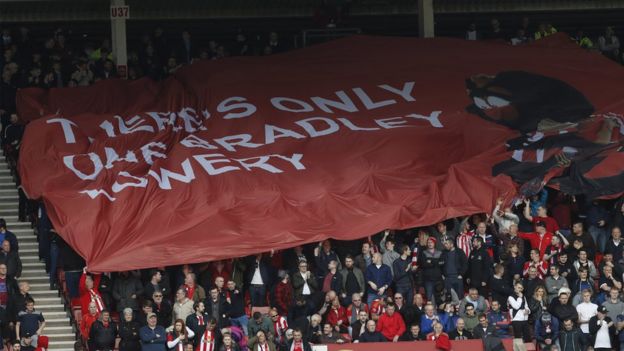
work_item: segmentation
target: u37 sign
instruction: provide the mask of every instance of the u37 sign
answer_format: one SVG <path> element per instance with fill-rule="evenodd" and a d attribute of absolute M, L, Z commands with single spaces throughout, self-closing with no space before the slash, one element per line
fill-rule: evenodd
<path fill-rule="evenodd" d="M 129 17 L 129 6 L 111 6 L 110 11 L 110 15 L 111 19 L 128 19 Z"/>

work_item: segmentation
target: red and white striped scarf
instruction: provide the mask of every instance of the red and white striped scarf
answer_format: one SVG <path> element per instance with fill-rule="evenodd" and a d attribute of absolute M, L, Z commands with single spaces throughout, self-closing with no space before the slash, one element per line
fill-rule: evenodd
<path fill-rule="evenodd" d="M 418 245 L 415 245 L 412 251 L 411 258 L 411 266 L 413 267 L 417 267 L 418 265 L 418 261 L 419 249 Z"/>
<path fill-rule="evenodd" d="M 466 257 L 469 257 L 472 249 L 472 238 L 474 234 L 474 232 L 467 232 L 460 234 L 457 238 L 457 247 L 463 251 L 466 255 Z"/>
<path fill-rule="evenodd" d="M 211 330 L 207 329 L 206 330 L 202 336 L 200 342 L 200 346 L 199 351 L 214 351 L 215 347 L 215 342 L 214 338 L 215 338 L 214 334 Z"/>
<path fill-rule="evenodd" d="M 91 298 L 91 302 L 94 302 L 96 306 L 98 314 L 104 310 L 104 304 L 102 299 L 100 295 L 92 289 L 89 289 L 90 296 Z"/>
<path fill-rule="evenodd" d="M 274 325 L 274 329 L 276 333 L 277 338 L 280 342 L 284 340 L 283 339 L 285 333 L 288 328 L 288 325 L 286 319 L 281 316 L 279 316 L 277 320 L 273 323 Z"/>

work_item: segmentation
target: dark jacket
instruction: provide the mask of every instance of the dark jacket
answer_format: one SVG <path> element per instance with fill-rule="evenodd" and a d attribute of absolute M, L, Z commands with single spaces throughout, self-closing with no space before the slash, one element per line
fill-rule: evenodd
<path fill-rule="evenodd" d="M 466 273 L 468 266 L 468 260 L 463 250 L 454 247 L 454 253 L 453 257 L 455 261 L 455 265 L 457 268 L 458 274 L 464 277 Z M 446 267 L 447 263 L 448 265 L 450 255 L 448 249 L 443 252 L 442 258 Z M 443 272 L 444 274 L 444 269 Z"/>
<path fill-rule="evenodd" d="M 358 341 L 359 339 L 359 343 L 378 342 L 385 342 L 387 341 L 385 337 L 379 332 L 375 331 L 376 332 L 372 332 L 366 331 L 360 335 Z"/>
<path fill-rule="evenodd" d="M 564 305 L 561 304 L 558 299 L 554 299 L 548 308 L 549 312 L 560 321 L 563 321 L 569 318 L 576 324 L 578 320 L 578 314 L 575 307 L 571 303 L 571 301 L 568 302 L 568 304 Z"/>
<path fill-rule="evenodd" d="M 119 350 L 122 351 L 140 351 L 141 349 L 139 331 L 141 327 L 137 321 L 133 320 L 129 322 L 122 320 L 119 327 L 119 335 L 120 339 Z"/>
<path fill-rule="evenodd" d="M 485 338 L 490 336 L 497 337 L 497 333 L 496 328 L 494 325 L 489 324 L 486 330 L 484 331 L 480 324 L 473 329 L 472 334 L 475 339 L 485 339 Z"/>
<path fill-rule="evenodd" d="M 582 351 L 583 347 L 583 335 L 581 330 L 575 326 L 574 326 L 572 330 L 568 331 L 564 329 L 560 331 L 559 337 L 560 347 L 560 351 Z"/>
<path fill-rule="evenodd" d="M 295 297 L 301 295 L 306 281 L 311 292 L 311 294 L 315 294 L 318 290 L 317 280 L 312 272 L 310 272 L 310 278 L 305 281 L 303 277 L 300 272 L 295 272 L 292 277 L 292 283 Z"/>
<path fill-rule="evenodd" d="M 226 303 L 228 304 L 226 311 L 227 315 L 232 318 L 237 318 L 243 316 L 245 313 L 243 296 L 241 290 L 236 290 L 234 291 L 229 291 L 230 300 L 229 304 L 226 299 Z"/>
<path fill-rule="evenodd" d="M 412 286 L 412 274 L 411 269 L 406 271 L 407 267 L 411 267 L 412 260 L 411 257 L 407 257 L 404 261 L 401 256 L 393 262 L 393 277 L 395 284 L 397 288 L 407 288 Z"/>
<path fill-rule="evenodd" d="M 492 300 L 498 301 L 503 311 L 507 311 L 507 301 L 508 297 L 514 293 L 514 291 L 510 284 L 505 277 L 499 279 L 492 276 L 490 280 L 489 286 L 491 291 L 492 296 Z"/>
<path fill-rule="evenodd" d="M 365 325 L 366 323 L 362 323 L 358 320 L 352 324 L 352 339 L 353 341 L 358 340 L 360 335 L 361 335 L 360 332 L 362 329 L 363 324 L 364 324 L 364 332 L 366 332 Z"/>
<path fill-rule="evenodd" d="M 139 334 L 141 339 L 142 351 L 166 351 L 166 332 L 164 327 L 157 325 L 153 330 L 148 326 L 143 327 L 139 330 Z"/>
<path fill-rule="evenodd" d="M 271 287 L 273 282 L 272 279 L 272 271 L 270 265 L 264 257 L 258 263 L 258 267 L 260 271 L 260 275 L 267 290 Z M 250 285 L 254 275 L 256 266 L 256 260 L 253 256 L 247 263 L 247 269 L 245 282 L 248 286 Z"/>
<path fill-rule="evenodd" d="M 457 330 L 458 329 L 454 329 L 448 333 L 450 341 L 451 340 L 463 340 L 472 339 L 474 338 L 473 334 L 469 331 L 467 330 L 463 330 L 461 336 Z"/>
<path fill-rule="evenodd" d="M 410 330 L 407 330 L 399 339 L 399 341 L 421 341 L 426 339 L 420 334 L 416 337 L 413 335 L 412 334 Z"/>
<path fill-rule="evenodd" d="M 360 268 L 354 266 L 352 270 L 355 277 L 359 286 L 360 286 L 360 292 L 362 292 L 366 290 L 366 285 L 363 271 L 359 269 Z M 340 274 L 342 278 L 342 286 L 340 290 L 337 292 L 347 294 L 350 292 L 347 292 L 346 287 L 347 280 L 349 272 L 348 268 L 343 268 L 340 272 Z"/>
<path fill-rule="evenodd" d="M 162 303 L 159 306 L 154 303 L 153 306 L 153 311 L 157 316 L 158 325 L 166 326 L 170 325 L 172 317 L 172 307 L 171 303 L 167 300 L 163 299 Z"/>
<path fill-rule="evenodd" d="M 480 249 L 471 251 L 468 261 L 468 278 L 470 278 L 470 286 L 481 286 L 481 282 L 489 282 L 489 279 L 492 275 L 492 260 L 488 253 L 483 245 Z"/>
<path fill-rule="evenodd" d="M 441 251 L 436 250 L 432 253 L 431 251 L 427 250 L 420 251 L 418 260 L 423 280 L 432 281 L 442 281 L 442 269 L 445 263 L 443 255 Z"/>
<path fill-rule="evenodd" d="M 0 252 L 0 263 L 4 263 L 7 267 L 7 275 L 11 276 L 18 279 L 21 275 L 22 269 L 22 262 L 17 252 L 13 248 L 10 252 L 6 253 L 4 251 Z"/>
<path fill-rule="evenodd" d="M 304 340 L 302 340 L 303 351 L 312 351 L 312 348 L 310 344 Z M 286 346 L 286 350 L 289 351 L 291 350 L 294 340 L 290 340 L 287 344 Z"/>
<path fill-rule="evenodd" d="M 138 299 L 143 293 L 143 286 L 138 278 L 135 277 L 130 274 L 126 277 L 118 276 L 114 283 L 112 291 L 113 298 L 116 302 L 116 307 L 117 311 L 122 312 L 126 308 L 130 308 L 135 311 L 139 310 Z M 133 299 L 132 295 L 136 296 Z"/>
<path fill-rule="evenodd" d="M 117 336 L 118 332 L 117 324 L 112 321 L 109 322 L 108 327 L 105 327 L 102 321 L 98 320 L 93 323 L 91 327 L 89 338 L 89 343 L 93 346 L 95 350 L 113 350 L 115 347 L 115 340 Z"/>
<path fill-rule="evenodd" d="M 204 324 L 199 326 L 199 319 L 196 313 L 194 313 L 186 317 L 185 325 L 195 333 L 196 337 L 193 338 L 193 343 L 195 346 L 199 345 L 199 341 L 201 337 L 205 331 L 206 327 L 206 323 L 209 321 L 210 317 L 207 313 L 203 313 Z"/>
<path fill-rule="evenodd" d="M 596 336 L 601 327 L 599 323 L 598 315 L 591 317 L 588 323 L 590 335 L 591 342 L 589 346 L 594 346 L 596 340 Z M 609 335 L 612 348 L 616 348 L 615 337 L 615 322 L 612 321 L 610 317 L 606 316 L 604 318 L 604 322 L 608 323 L 613 322 L 613 324 L 609 328 Z"/>
<path fill-rule="evenodd" d="M 227 310 L 228 306 L 223 298 L 219 297 L 217 301 L 214 303 L 211 297 L 204 299 L 205 311 L 208 315 L 215 317 L 217 321 L 217 327 L 220 329 L 224 327 L 224 323 L 227 316 Z M 217 315 L 212 315 L 213 309 L 213 305 L 217 312 Z"/>

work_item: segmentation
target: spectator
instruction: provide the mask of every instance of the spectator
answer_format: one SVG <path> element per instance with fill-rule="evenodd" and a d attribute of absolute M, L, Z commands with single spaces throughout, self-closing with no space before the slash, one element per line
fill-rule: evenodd
<path fill-rule="evenodd" d="M 386 342 L 387 340 L 378 330 L 375 320 L 370 320 L 366 322 L 366 331 L 360 335 L 358 341 L 359 343 L 380 342 Z"/>
<path fill-rule="evenodd" d="M 349 324 L 351 325 L 350 330 L 351 330 L 350 335 L 353 342 L 358 342 L 359 336 L 366 332 L 366 326 L 369 319 L 368 313 L 364 310 L 360 310 L 357 314 L 357 319 Z"/>
<path fill-rule="evenodd" d="M 10 243 L 7 239 L 2 242 L 2 249 L 0 252 L 0 263 L 4 263 L 7 267 L 7 275 L 14 278 L 18 278 L 21 276 L 22 268 L 22 262 L 17 251 L 11 249 Z"/>
<path fill-rule="evenodd" d="M 30 293 L 30 286 L 28 282 L 24 281 L 20 281 L 19 286 L 17 293 L 11 291 L 9 303 L 7 307 L 8 319 L 11 323 L 15 323 L 17 321 L 18 313 L 26 309 L 26 302 L 30 300 L 34 300 Z M 88 329 L 87 334 L 88 336 Z M 1 271 L 1 265 L 0 268 Z"/>
<path fill-rule="evenodd" d="M 203 287 L 197 284 L 196 277 L 194 273 L 188 273 L 185 275 L 184 284 L 180 288 L 184 290 L 186 294 L 186 297 L 190 299 L 194 302 L 203 301 L 206 297 L 206 293 Z"/>
<path fill-rule="evenodd" d="M 398 312 L 403 319 L 406 326 L 413 324 L 415 322 L 421 320 L 416 318 L 417 314 L 415 308 L 411 304 L 407 303 L 401 293 L 398 292 L 394 294 L 394 303 L 396 308 L 396 312 Z"/>
<path fill-rule="evenodd" d="M 312 302 L 318 290 L 317 286 L 317 282 L 308 269 L 308 263 L 305 261 L 299 261 L 299 272 L 293 276 L 293 283 L 292 281 L 295 296 L 303 296 L 308 302 Z"/>
<path fill-rule="evenodd" d="M 531 233 L 520 233 L 519 237 L 530 242 L 532 249 L 538 250 L 539 254 L 539 258 L 542 259 L 545 253 L 548 246 L 551 245 L 553 235 L 551 232 L 547 232 L 545 222 L 541 221 L 538 221 L 534 223 L 535 225 L 535 232 Z"/>
<path fill-rule="evenodd" d="M 613 60 L 617 61 L 619 60 L 620 44 L 619 40 L 614 31 L 612 27 L 606 27 L 605 34 L 598 38 L 598 42 L 599 50 L 606 56 Z"/>
<path fill-rule="evenodd" d="M 94 350 L 111 351 L 115 349 L 115 341 L 118 334 L 117 324 L 110 319 L 110 314 L 106 309 L 100 312 L 100 318 L 94 322 L 91 328 L 89 336 L 89 347 Z"/>
<path fill-rule="evenodd" d="M 490 325 L 485 314 L 478 315 L 479 324 L 472 332 L 474 339 L 481 339 L 484 341 L 484 345 L 487 345 L 486 340 L 489 337 L 497 337 L 497 335 L 495 327 Z"/>
<path fill-rule="evenodd" d="M 4 240 L 8 240 L 10 244 L 10 248 L 16 252 L 18 252 L 19 248 L 17 238 L 14 233 L 13 233 L 7 229 L 7 225 L 5 219 L 1 218 L 0 219 L 0 242 L 3 242 Z"/>
<path fill-rule="evenodd" d="M 548 312 L 559 320 L 571 319 L 576 323 L 578 320 L 578 314 L 576 308 L 572 304 L 570 300 L 570 289 L 563 288 L 560 292 L 557 300 L 553 300 L 552 304 L 548 307 Z"/>
<path fill-rule="evenodd" d="M 139 308 L 138 299 L 143 293 L 143 287 L 139 279 L 134 276 L 131 272 L 124 271 L 119 273 L 119 274 L 113 285 L 113 298 L 115 299 L 117 311 L 121 312 L 126 308 L 130 308 L 137 312 Z"/>
<path fill-rule="evenodd" d="M 387 290 L 392 282 L 392 274 L 390 268 L 382 263 L 382 255 L 376 252 L 373 256 L 373 263 L 367 267 L 365 276 L 368 286 L 367 288 L 368 298 L 367 302 L 369 307 L 374 299 L 385 298 Z"/>
<path fill-rule="evenodd" d="M 432 323 L 437 321 L 441 323 L 442 325 L 446 325 L 448 320 L 446 315 L 442 313 L 438 314 L 436 313 L 433 305 L 429 301 L 424 309 L 424 313 L 421 317 L 420 325 L 421 329 L 421 333 L 425 335 L 433 331 Z"/>
<path fill-rule="evenodd" d="M 233 280 L 227 282 L 226 302 L 229 306 L 226 308 L 229 319 L 232 325 L 240 327 L 247 336 L 248 330 L 248 325 L 249 319 L 245 313 L 243 297 L 241 291 L 238 290 L 236 284 Z"/>
<path fill-rule="evenodd" d="M 545 283 L 546 290 L 548 295 L 548 302 L 550 303 L 557 295 L 561 288 L 565 287 L 569 288 L 566 278 L 565 280 L 559 273 L 559 266 L 554 265 L 550 267 L 550 275 L 546 278 Z"/>
<path fill-rule="evenodd" d="M 420 264 L 421 273 L 425 288 L 425 294 L 429 300 L 433 299 L 435 292 L 441 290 L 443 285 L 442 280 L 443 280 L 442 271 L 445 262 L 443 260 L 442 252 L 436 249 L 437 238 L 433 237 L 429 237 L 427 240 L 427 249 L 421 251 L 418 261 Z"/>
<path fill-rule="evenodd" d="M 223 336 L 223 341 L 221 346 L 218 351 L 240 351 L 239 345 L 234 341 L 231 334 L 229 333 L 224 333 Z M 311 349 L 305 349 L 305 351 L 311 351 Z"/>
<path fill-rule="evenodd" d="M 475 312 L 475 308 L 472 304 L 468 304 L 465 308 L 463 314 L 460 314 L 461 318 L 464 320 L 466 329 L 471 332 L 479 325 L 479 321 L 478 316 Z"/>
<path fill-rule="evenodd" d="M 582 333 L 576 326 L 572 319 L 564 319 L 563 322 L 563 328 L 559 335 L 559 342 L 561 347 L 561 351 L 577 351 L 582 349 L 583 341 L 583 337 Z"/>
<path fill-rule="evenodd" d="M 395 313 L 396 307 L 393 303 L 389 303 L 386 307 L 386 313 L 380 316 L 379 320 L 377 323 L 377 331 L 381 332 L 382 334 L 388 341 L 397 342 L 401 336 L 406 330 L 405 324 L 400 314 L 399 313 Z"/>
<path fill-rule="evenodd" d="M 336 252 L 332 249 L 332 245 L 330 240 L 325 240 L 320 242 L 318 246 L 314 248 L 314 255 L 316 267 L 316 277 L 320 285 L 322 285 L 323 280 L 329 271 L 329 265 L 330 261 L 334 261 L 338 262 L 338 269 L 340 269 L 340 260 Z"/>
<path fill-rule="evenodd" d="M 42 313 L 35 310 L 35 303 L 32 299 L 26 301 L 26 309 L 18 313 L 17 322 L 15 326 L 16 337 L 19 339 L 27 335 L 32 336 L 32 345 L 36 347 L 37 345 L 37 338 L 41 335 L 46 323 Z"/>
<path fill-rule="evenodd" d="M 141 311 L 142 312 L 138 313 L 137 320 L 141 326 L 143 326 L 147 325 L 147 316 L 151 313 L 155 313 L 153 309 L 153 302 L 150 300 L 144 300 L 141 307 Z M 171 325 L 171 321 L 165 321 L 165 323 L 163 324 L 157 324 L 164 326 Z"/>
<path fill-rule="evenodd" d="M 475 23 L 470 23 L 467 30 L 466 31 L 465 35 L 465 39 L 471 41 L 475 41 L 480 39 L 480 36 L 477 30 L 476 25 Z"/>
<path fill-rule="evenodd" d="M 193 342 L 190 340 L 196 335 L 191 329 L 186 326 L 183 320 L 177 319 L 173 324 L 173 329 L 167 333 L 167 349 L 174 351 L 185 351 L 187 345 L 193 345 Z"/>
<path fill-rule="evenodd" d="M 209 292 L 210 296 L 204 302 L 205 308 L 208 315 L 214 318 L 217 322 L 217 328 L 220 329 L 230 324 L 227 320 L 227 309 L 229 305 L 226 302 L 224 298 L 220 295 L 217 287 L 212 287 Z"/>
<path fill-rule="evenodd" d="M 540 349 L 548 349 L 555 345 L 559 337 L 559 323 L 557 319 L 552 317 L 549 312 L 544 312 L 540 318 L 536 320 L 534 331 L 536 340 L 538 342 Z"/>
<path fill-rule="evenodd" d="M 587 268 L 581 267 L 578 272 L 578 278 L 572 287 L 572 292 L 574 299 L 577 304 L 582 300 L 581 292 L 584 290 L 589 290 L 593 295 L 594 288 L 594 284 L 593 280 L 589 276 Z"/>
<path fill-rule="evenodd" d="M 95 321 L 100 320 L 100 314 L 97 310 L 96 304 L 93 302 L 89 304 L 88 310 L 89 314 L 83 315 L 80 321 L 80 331 L 82 336 L 85 340 L 89 339 L 90 335 L 91 327 Z"/>
<path fill-rule="evenodd" d="M 542 196 L 539 200 L 531 199 L 533 200 L 525 200 L 525 205 L 523 213 L 525 218 L 535 226 L 539 222 L 543 222 L 545 226 L 547 232 L 554 234 L 559 232 L 559 226 L 556 220 L 552 217 L 548 216 L 547 207 L 546 207 L 547 192 L 544 189 L 542 193 L 546 195 L 546 196 Z"/>
<path fill-rule="evenodd" d="M 544 23 L 540 23 L 538 27 L 538 30 L 536 31 L 534 36 L 535 40 L 538 40 L 544 38 L 553 34 L 557 33 L 557 30 L 550 24 Z"/>
<path fill-rule="evenodd" d="M 525 262 L 523 269 L 523 276 L 525 277 L 529 276 L 529 271 L 534 268 L 537 273 L 537 279 L 543 280 L 546 276 L 548 272 L 548 262 L 544 260 L 540 257 L 540 253 L 538 249 L 532 249 L 530 253 L 530 261 Z"/>
<path fill-rule="evenodd" d="M 395 252 L 395 242 L 393 238 L 388 238 L 390 231 L 386 230 L 382 239 L 380 243 L 380 250 L 382 254 L 382 263 L 386 265 L 391 268 L 391 271 L 394 275 L 395 273 L 393 269 L 393 262 L 400 257 L 400 253 Z"/>
<path fill-rule="evenodd" d="M 252 335 L 252 336 L 256 335 L 258 331 L 262 331 L 266 334 L 275 335 L 273 324 L 268 317 L 264 316 L 259 312 L 254 312 L 252 317 L 253 320 L 249 322 L 248 327 L 248 335 Z"/>
<path fill-rule="evenodd" d="M 588 337 L 589 332 L 589 320 L 596 315 L 598 307 L 597 305 L 591 302 L 591 298 L 592 294 L 589 290 L 583 290 L 582 293 L 582 302 L 576 306 L 576 310 L 578 314 L 578 323 L 582 332 Z"/>
<path fill-rule="evenodd" d="M 608 312 L 605 306 L 600 306 L 594 316 L 589 320 L 590 346 L 592 346 L 595 351 L 611 350 L 615 348 L 615 324 L 607 314 Z"/>
<path fill-rule="evenodd" d="M 321 321 L 322 320 L 321 316 L 317 314 L 313 314 L 310 318 L 309 322 L 307 325 L 305 334 L 306 341 L 310 342 L 315 344 L 320 343 L 320 338 L 323 334 L 322 330 Z"/>
<path fill-rule="evenodd" d="M 491 304 L 491 310 L 487 314 L 488 321 L 490 325 L 494 325 L 496 329 L 498 335 L 502 338 L 509 338 L 510 336 L 509 330 L 511 325 L 511 322 L 508 313 L 501 311 L 501 306 L 499 302 L 494 300 Z"/>
<path fill-rule="evenodd" d="M 160 291 L 164 297 L 168 298 L 170 296 L 169 287 L 165 284 L 163 284 L 163 271 L 156 269 L 152 269 L 150 276 L 151 276 L 150 281 L 145 284 L 143 291 L 146 298 L 151 298 L 155 291 Z"/>
<path fill-rule="evenodd" d="M 263 330 L 259 330 L 254 337 L 250 338 L 248 345 L 250 351 L 276 351 L 277 349 L 275 345 Z"/>
<path fill-rule="evenodd" d="M 514 294 L 508 297 L 508 303 L 511 308 L 510 312 L 511 316 L 511 323 L 513 330 L 514 338 L 522 338 L 526 342 L 530 341 L 530 331 L 528 323 L 529 315 L 531 311 L 527 300 L 523 293 L 524 289 L 523 285 L 518 282 L 514 286 Z"/>
<path fill-rule="evenodd" d="M 473 335 L 470 331 L 465 329 L 465 322 L 462 318 L 458 318 L 456 324 L 456 328 L 449 332 L 449 339 L 452 340 L 466 340 L 473 339 Z"/>
<path fill-rule="evenodd" d="M 338 292 L 342 287 L 342 276 L 338 272 L 338 262 L 334 260 L 330 260 L 328 264 L 328 268 L 326 273 L 322 281 L 322 290 L 325 294 L 329 291 L 334 291 Z"/>
<path fill-rule="evenodd" d="M 88 86 L 94 83 L 94 74 L 88 66 L 86 59 L 81 59 L 76 66 L 75 71 L 71 75 L 71 80 L 75 81 L 78 86 Z"/>
<path fill-rule="evenodd" d="M 176 291 L 176 300 L 173 306 L 172 322 L 178 319 L 186 320 L 187 317 L 193 313 L 193 306 L 194 304 L 192 300 L 187 297 L 187 292 L 181 288 Z"/>
<path fill-rule="evenodd" d="M 203 335 L 207 324 L 211 317 L 205 312 L 205 307 L 204 303 L 200 301 L 194 304 L 194 313 L 188 316 L 187 315 L 185 326 L 194 332 L 192 333 L 199 336 Z M 197 348 L 199 341 L 199 337 L 194 339 L 194 347 Z"/>
<path fill-rule="evenodd" d="M 327 313 L 325 320 L 334 328 L 335 332 L 340 333 L 345 333 L 348 331 L 349 321 L 346 310 L 340 303 L 339 299 L 334 299 L 331 303 L 331 307 Z"/>
<path fill-rule="evenodd" d="M 587 253 L 584 249 L 580 249 L 578 253 L 578 259 L 574 262 L 574 266 L 579 274 L 582 267 L 587 270 L 591 278 L 594 279 L 599 275 L 594 264 L 588 257 Z"/>
<path fill-rule="evenodd" d="M 103 299 L 99 290 L 101 276 L 100 274 L 92 275 L 87 273 L 85 268 L 82 275 L 80 279 L 79 286 L 82 315 L 88 314 L 88 307 L 91 302 L 95 303 L 97 311 L 101 313 L 106 307 Z"/>
<path fill-rule="evenodd" d="M 468 260 L 468 277 L 467 282 L 471 288 L 477 289 L 480 295 L 485 296 L 487 283 L 491 275 L 492 267 L 493 266 L 491 257 L 488 253 L 483 245 L 483 238 L 480 236 L 475 236 L 472 240 L 473 247 Z"/>
<path fill-rule="evenodd" d="M 526 259 L 522 256 L 522 252 L 519 245 L 511 243 L 507 247 L 506 254 L 503 258 L 503 262 L 505 266 L 505 271 L 507 275 L 506 279 L 513 281 L 521 280 L 523 276 L 523 272 L 524 266 Z M 518 240 L 523 241 L 522 238 Z"/>
<path fill-rule="evenodd" d="M 271 308 L 269 311 L 269 317 L 273 325 L 274 334 L 273 335 L 275 341 L 273 342 L 277 345 L 282 345 L 286 343 L 286 333 L 289 328 L 289 326 L 286 320 L 283 316 L 280 316 L 276 308 Z"/>
<path fill-rule="evenodd" d="M 275 306 L 276 306 L 281 314 L 288 315 L 288 310 L 289 306 L 293 304 L 293 291 L 289 274 L 283 270 L 277 275 L 281 277 L 280 282 L 276 285 L 274 295 Z"/>
<path fill-rule="evenodd" d="M 354 262 L 355 266 L 361 270 L 362 272 L 366 272 L 367 267 L 372 264 L 373 260 L 372 254 L 371 251 L 371 244 L 368 242 L 364 242 L 362 245 L 361 253 L 355 257 Z"/>
<path fill-rule="evenodd" d="M 613 227 L 611 230 L 611 239 L 607 242 L 606 247 L 604 252 L 605 254 L 609 253 L 613 255 L 613 261 L 617 263 L 621 262 L 623 257 L 624 247 L 624 241 L 621 237 L 621 231 L 619 227 Z"/>
<path fill-rule="evenodd" d="M 133 318 L 134 311 L 130 308 L 126 308 L 123 312 L 123 318 L 120 323 L 119 328 L 119 336 L 120 340 L 119 345 L 119 351 L 141 351 L 141 342 L 139 334 L 141 327 L 139 323 Z"/>
<path fill-rule="evenodd" d="M 345 267 L 340 271 L 342 286 L 340 290 L 340 296 L 345 305 L 350 305 L 352 296 L 357 293 L 360 297 L 364 295 L 365 287 L 364 272 L 355 266 L 355 261 L 351 255 L 347 255 L 345 258 Z"/>
<path fill-rule="evenodd" d="M 267 291 L 266 288 L 271 286 L 269 266 L 262 254 L 257 254 L 254 260 L 252 260 L 248 266 L 253 268 L 248 270 L 246 281 L 246 285 L 249 289 L 252 306 L 266 306 L 266 295 Z M 295 286 L 295 296 L 297 289 Z M 293 278 L 293 285 L 295 282 Z"/>
<path fill-rule="evenodd" d="M 465 275 L 468 264 L 467 258 L 463 251 L 456 248 L 454 240 L 446 240 L 444 243 L 446 249 L 442 256 L 444 281 L 445 289 L 450 292 L 452 289 L 459 296 L 464 295 L 463 282 L 463 278 Z M 407 300 L 411 302 L 411 299 Z"/>
<path fill-rule="evenodd" d="M 589 204 L 587 211 L 587 222 L 589 225 L 589 233 L 592 237 L 597 246 L 597 249 L 601 252 L 605 251 L 606 244 L 608 240 L 607 227 L 607 221 L 609 216 L 607 211 L 602 204 L 595 200 Z"/>
<path fill-rule="evenodd" d="M 401 254 L 392 264 L 393 266 L 395 291 L 406 297 L 407 301 L 412 301 L 413 297 L 412 279 L 412 275 L 416 268 L 411 263 L 411 250 L 409 245 L 401 245 Z"/>
<path fill-rule="evenodd" d="M 206 327 L 201 335 L 197 335 L 196 340 L 197 345 L 196 349 L 203 350 L 217 350 L 220 346 L 220 342 L 222 339 L 221 333 L 217 326 L 217 322 L 214 318 L 210 318 L 206 323 Z M 251 346 L 251 339 L 250 344 Z"/>
<path fill-rule="evenodd" d="M 165 326 L 169 324 L 172 319 L 172 308 L 171 304 L 169 300 L 165 300 L 162 291 L 157 290 L 152 293 L 152 302 L 153 300 L 152 308 L 153 312 L 157 314 L 158 325 Z"/>
<path fill-rule="evenodd" d="M 155 313 L 150 313 L 147 317 L 147 326 L 143 326 L 139 331 L 141 342 L 141 351 L 165 351 L 166 347 L 166 332 L 164 327 L 157 325 L 157 317 Z"/>

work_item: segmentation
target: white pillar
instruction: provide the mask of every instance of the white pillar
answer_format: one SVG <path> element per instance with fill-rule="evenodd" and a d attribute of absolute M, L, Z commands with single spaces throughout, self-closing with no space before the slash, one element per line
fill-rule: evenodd
<path fill-rule="evenodd" d="M 418 0 L 419 31 L 420 38 L 430 38 L 434 37 L 434 21 L 433 0 Z"/>
<path fill-rule="evenodd" d="M 118 72 L 122 78 L 127 78 L 127 54 L 126 31 L 126 21 L 127 15 L 124 15 L 123 11 L 118 11 L 113 14 L 115 8 L 125 7 L 125 0 L 111 0 L 111 20 L 112 42 L 112 49 L 113 59 L 117 67 Z"/>

